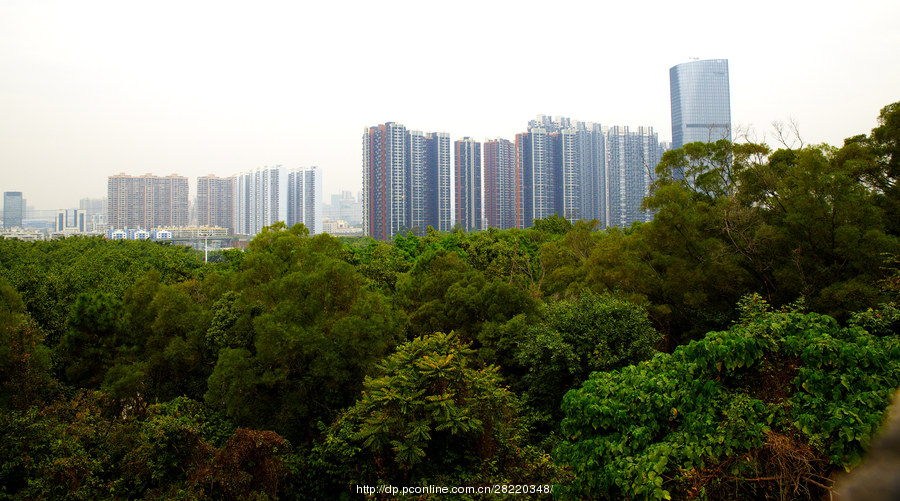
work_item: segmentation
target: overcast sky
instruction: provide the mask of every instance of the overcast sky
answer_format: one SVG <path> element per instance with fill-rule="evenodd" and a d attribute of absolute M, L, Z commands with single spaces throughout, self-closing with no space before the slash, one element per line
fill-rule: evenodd
<path fill-rule="evenodd" d="M 870 132 L 882 107 L 900 99 L 900 4 L 897 0 L 844 2 L 769 1 L 739 2 L 461 1 L 276 2 L 1 0 L 0 5 L 0 191 L 22 191 L 29 204 L 41 209 L 72 208 L 83 197 L 105 197 L 109 174 L 179 174 L 192 178 L 208 174 L 226 176 L 265 165 L 319 166 L 324 172 L 326 194 L 361 187 L 361 136 L 365 127 L 394 120 L 413 130 L 450 132 L 451 138 L 513 138 L 539 113 L 610 125 L 653 126 L 661 140 L 671 140 L 669 67 L 693 59 L 729 59 L 733 125 L 754 128 L 757 137 L 773 142 L 771 122 L 795 119 L 806 142 L 840 145 L 845 137 Z"/>

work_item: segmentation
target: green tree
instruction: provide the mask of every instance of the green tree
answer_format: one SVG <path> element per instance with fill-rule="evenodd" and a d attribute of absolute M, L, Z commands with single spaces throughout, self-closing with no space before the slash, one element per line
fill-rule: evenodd
<path fill-rule="evenodd" d="M 556 427 L 562 418 L 560 407 L 563 395 L 570 389 L 577 387 L 594 371 L 608 371 L 649 359 L 655 352 L 654 347 L 659 341 L 659 335 L 652 327 L 646 313 L 642 308 L 608 294 L 600 295 L 587 292 L 575 299 L 547 303 L 543 322 L 529 328 L 519 345 L 518 361 L 527 371 L 522 381 L 522 388 L 525 404 L 539 413 L 536 420 L 545 433 Z"/>
<path fill-rule="evenodd" d="M 501 385 L 497 368 L 492 366 L 480 368 L 473 364 L 472 351 L 453 334 L 436 333 L 407 342 L 379 365 L 374 376 L 366 378 L 360 399 L 334 422 L 319 451 L 346 485 L 383 482 L 402 482 L 406 485 L 414 485 L 427 479 L 442 479 L 447 482 L 490 483 L 512 481 L 522 474 L 533 474 L 530 482 L 540 482 L 542 461 L 522 447 L 515 395 Z"/>
<path fill-rule="evenodd" d="M 331 256 L 333 251 L 329 240 L 319 240 L 324 247 L 317 248 L 317 240 L 286 235 L 286 239 L 273 244 L 272 248 L 251 250 L 244 262 L 269 262 L 272 258 L 255 254 L 275 252 L 289 270 L 262 283 L 255 265 L 242 272 L 249 275 L 238 280 L 245 284 L 233 311 L 241 313 L 233 324 L 241 327 L 237 341 L 219 345 L 218 358 L 208 383 L 205 399 L 210 406 L 223 409 L 242 426 L 274 429 L 296 443 L 308 441 L 317 434 L 316 423 L 320 420 L 330 421 L 336 412 L 352 402 L 359 390 L 365 373 L 400 339 L 405 323 L 402 313 L 394 309 L 381 293 L 366 286 L 366 280 L 348 264 Z"/>
<path fill-rule="evenodd" d="M 5 408 L 25 409 L 39 400 L 40 393 L 51 386 L 52 382 L 50 375 L 50 350 L 43 344 L 44 334 L 27 316 L 22 300 L 13 288 L 0 279 L 0 409 Z"/>

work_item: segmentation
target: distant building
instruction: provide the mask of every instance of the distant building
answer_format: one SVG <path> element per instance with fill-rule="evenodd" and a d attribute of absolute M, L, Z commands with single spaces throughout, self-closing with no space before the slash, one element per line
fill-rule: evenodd
<path fill-rule="evenodd" d="M 552 134 L 555 174 L 554 178 L 556 207 L 555 213 L 571 221 L 584 219 L 582 212 L 582 170 L 585 166 L 581 165 L 577 145 L 578 136 L 574 127 L 568 126 L 558 129 Z"/>
<path fill-rule="evenodd" d="M 481 169 L 481 144 L 473 139 L 466 137 L 454 142 L 455 160 L 455 188 L 456 222 L 466 230 L 482 230 L 482 192 Z"/>
<path fill-rule="evenodd" d="M 417 131 L 410 132 L 403 125 L 388 122 L 365 130 L 362 141 L 363 159 L 363 224 L 365 234 L 381 240 L 388 240 L 398 233 L 413 231 L 423 233 L 429 225 L 440 230 L 449 230 L 451 214 L 450 181 L 450 143 L 448 133 L 424 133 Z"/>
<path fill-rule="evenodd" d="M 504 229 L 519 227 L 520 198 L 519 193 L 522 183 L 516 165 L 515 144 L 507 139 L 497 139 L 484 141 L 484 211 L 486 222 L 489 227 Z"/>
<path fill-rule="evenodd" d="M 645 222 L 653 220 L 654 213 L 640 209 L 644 197 L 648 196 L 651 183 L 651 174 L 661 158 L 658 137 L 651 127 L 639 127 L 634 131 L 630 131 L 628 127 L 615 126 L 608 129 L 606 140 L 607 161 L 606 166 L 608 186 L 607 226 L 627 227 L 638 221 Z"/>
<path fill-rule="evenodd" d="M 361 228 L 350 225 L 348 222 L 341 220 L 336 220 L 332 221 L 327 221 L 323 223 L 323 231 L 333 236 L 346 236 L 355 237 L 363 235 Z"/>
<path fill-rule="evenodd" d="M 85 213 L 86 232 L 95 233 L 106 233 L 107 198 L 101 198 L 95 199 L 85 198 L 80 200 L 78 209 Z"/>
<path fill-rule="evenodd" d="M 354 196 L 352 192 L 344 190 L 340 193 L 331 195 L 329 204 L 323 204 L 323 210 L 324 220 L 331 221 L 345 221 L 348 225 L 353 226 L 362 227 L 362 203 Z"/>
<path fill-rule="evenodd" d="M 685 144 L 693 142 L 714 142 L 720 139 L 732 140 L 731 127 L 730 95 L 728 59 L 715 59 L 688 62 L 674 66 L 670 69 L 671 115 L 673 139 L 672 149 L 680 148 Z"/>
<path fill-rule="evenodd" d="M 87 230 L 86 213 L 80 210 L 58 210 L 55 223 L 55 233 L 65 235 L 85 234 Z"/>
<path fill-rule="evenodd" d="M 323 228 L 322 171 L 314 166 L 306 168 L 299 168 L 290 170 L 287 175 L 287 215 L 286 224 L 290 227 L 298 223 L 303 223 L 312 235 L 322 234 Z"/>
<path fill-rule="evenodd" d="M 109 176 L 108 185 L 107 224 L 110 229 L 151 229 L 162 226 L 186 226 L 189 222 L 188 182 L 186 177 L 175 175 L 160 177 L 148 174 L 141 176 L 119 175 Z"/>
<path fill-rule="evenodd" d="M 15 228 L 11 228 L 0 231 L 0 238 L 11 239 L 16 239 L 24 241 L 40 241 L 45 240 L 45 236 L 44 232 L 30 229 L 24 229 L 17 227 Z"/>
<path fill-rule="evenodd" d="M 423 229 L 431 226 L 438 231 L 450 231 L 452 227 L 451 188 L 451 147 L 449 134 L 444 132 L 425 133 L 426 149 L 426 163 L 424 180 L 426 184 L 424 195 L 426 200 L 425 205 L 425 217 Z"/>
<path fill-rule="evenodd" d="M 582 220 L 590 220 L 595 219 L 603 223 L 604 219 L 606 200 L 605 196 L 606 186 L 606 151 L 605 147 L 606 141 L 604 129 L 599 123 L 581 122 L 576 122 L 576 146 L 577 163 L 580 177 L 575 181 L 580 185 L 581 209 L 580 215 Z"/>
<path fill-rule="evenodd" d="M 25 213 L 25 202 L 21 192 L 14 191 L 4 192 L 3 201 L 3 225 L 4 229 L 20 228 L 23 227 L 23 221 Z"/>
<path fill-rule="evenodd" d="M 526 133 L 516 134 L 517 161 L 523 178 L 523 227 L 530 227 L 535 219 L 542 219 L 557 214 L 554 160 L 552 139 L 547 128 L 533 124 Z"/>
<path fill-rule="evenodd" d="M 362 142 L 363 158 L 363 221 L 365 234 L 380 240 L 388 240 L 403 229 L 407 229 L 409 221 L 407 213 L 408 162 L 407 151 L 408 132 L 403 125 L 390 122 L 367 128 L 364 133 Z"/>
<path fill-rule="evenodd" d="M 232 233 L 234 232 L 234 177 L 221 178 L 211 175 L 199 177 L 197 181 L 197 224 L 202 227 L 215 226 L 226 228 Z"/>
<path fill-rule="evenodd" d="M 269 226 L 279 221 L 286 221 L 287 197 L 287 176 L 280 164 L 275 166 L 260 168 L 234 176 L 233 185 L 233 232 L 237 235 L 253 236 L 260 232 L 264 227 Z"/>

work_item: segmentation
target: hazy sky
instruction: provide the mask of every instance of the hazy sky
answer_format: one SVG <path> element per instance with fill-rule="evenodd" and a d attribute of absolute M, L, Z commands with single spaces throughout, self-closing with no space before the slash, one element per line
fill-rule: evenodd
<path fill-rule="evenodd" d="M 224 176 L 266 165 L 319 166 L 325 173 L 325 193 L 361 188 L 361 136 L 365 127 L 393 120 L 414 130 L 450 132 L 451 138 L 511 138 L 539 113 L 611 125 L 652 125 L 662 140 L 671 140 L 668 68 L 696 57 L 729 59 L 733 125 L 749 127 L 772 144 L 771 121 L 796 119 L 805 142 L 840 145 L 845 137 L 871 131 L 880 108 L 900 99 L 900 1 L 866 1 L 641 2 L 559 1 L 370 1 L 364 2 L 80 1 L 0 0 L 0 191 L 22 191 L 29 204 L 41 209 L 75 207 L 80 198 L 106 196 L 107 176 L 118 173 L 165 175 L 175 173 L 192 178 L 208 174 Z"/>

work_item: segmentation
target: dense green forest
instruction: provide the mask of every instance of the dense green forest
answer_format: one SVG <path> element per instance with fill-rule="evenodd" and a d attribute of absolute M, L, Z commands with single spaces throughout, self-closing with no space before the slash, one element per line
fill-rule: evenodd
<path fill-rule="evenodd" d="M 388 242 L 309 235 L 305 227 L 276 224 L 258 235 L 245 251 L 226 250 L 206 264 L 194 250 L 150 242 L 76 238 L 43 242 L 0 241 L 0 499 L 353 499 L 363 497 L 357 486 L 553 486 L 554 496 L 566 499 L 821 499 L 833 485 L 835 475 L 859 465 L 900 382 L 900 102 L 883 108 L 877 129 L 834 146 L 771 149 L 764 144 L 694 143 L 664 154 L 644 207 L 657 212 L 653 222 L 620 229 L 550 217 L 525 230 L 407 234 Z M 420 494 L 411 499 L 435 499 L 447 496 Z"/>

